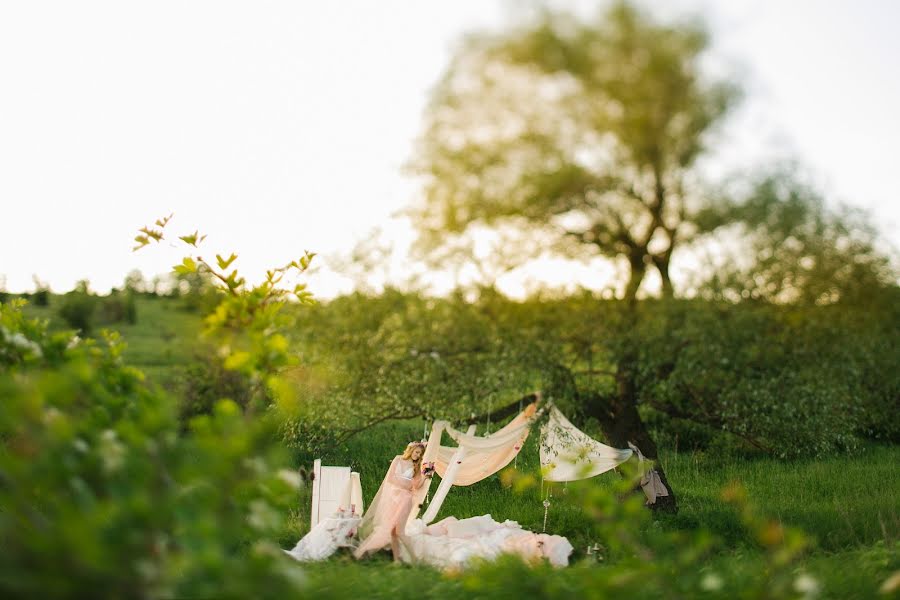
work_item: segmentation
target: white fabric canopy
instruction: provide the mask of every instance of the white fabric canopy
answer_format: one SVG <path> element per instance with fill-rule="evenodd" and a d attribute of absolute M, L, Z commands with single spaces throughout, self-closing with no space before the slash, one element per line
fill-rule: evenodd
<path fill-rule="evenodd" d="M 531 404 L 508 424 L 492 434 L 485 436 L 474 436 L 474 425 L 465 433 L 455 429 L 447 421 L 434 421 L 423 460 L 427 462 L 434 462 L 436 471 L 441 477 L 440 485 L 422 518 L 426 525 L 434 520 L 450 488 L 455 485 L 467 486 L 482 480 L 506 467 L 520 451 L 529 434 L 531 426 L 544 410 L 537 411 L 536 404 Z M 548 422 L 542 426 L 540 452 L 544 480 L 559 482 L 590 478 L 612 469 L 632 457 L 632 449 L 619 450 L 597 442 L 576 428 L 551 404 Z M 458 447 L 448 447 L 439 445 L 444 430 L 457 443 Z M 428 491 L 429 482 L 419 490 L 414 506 L 420 506 Z M 414 507 L 409 520 L 410 524 L 418 514 Z"/>
<path fill-rule="evenodd" d="M 546 481 L 560 482 L 571 481 L 590 478 L 612 469 L 629 459 L 633 453 L 630 449 L 616 449 L 596 441 L 574 427 L 556 407 L 551 407 L 548 422 L 543 425 L 540 452 L 543 476 Z"/>
<path fill-rule="evenodd" d="M 615 468 L 630 458 L 632 454 L 632 450 L 619 450 L 601 443 L 593 439 L 570 423 L 554 405 L 550 410 L 550 417 L 541 429 L 541 467 L 546 481 L 573 481 L 590 478 Z"/>
<path fill-rule="evenodd" d="M 517 455 L 528 436 L 532 422 L 537 416 L 535 404 L 531 404 L 504 427 L 488 436 L 474 436 L 474 425 L 465 433 L 455 429 L 447 422 L 438 420 L 434 423 L 425 454 L 425 461 L 434 461 L 436 472 L 441 476 L 441 482 L 422 519 L 426 525 L 435 518 L 450 488 L 454 485 L 470 485 L 486 478 L 508 465 Z M 439 442 L 443 430 L 458 444 L 457 448 L 440 446 Z M 416 517 L 414 511 L 410 520 Z"/>

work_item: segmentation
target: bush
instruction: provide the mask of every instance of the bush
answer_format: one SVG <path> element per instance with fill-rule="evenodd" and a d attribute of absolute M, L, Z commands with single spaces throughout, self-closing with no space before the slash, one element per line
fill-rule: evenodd
<path fill-rule="evenodd" d="M 296 475 L 279 466 L 288 464 L 286 455 L 273 444 L 273 425 L 266 417 L 247 421 L 232 401 L 217 402 L 210 414 L 190 420 L 190 431 L 182 434 L 174 400 L 144 386 L 142 373 L 121 363 L 122 344 L 113 333 L 100 340 L 77 343 L 63 333 L 50 334 L 43 323 L 23 318 L 18 304 L 0 306 L 0 445 L 0 471 L 3 477 L 0 487 L 0 538 L 5 542 L 0 558 L 0 597 L 11 598 L 295 597 L 302 583 L 300 568 L 283 555 L 274 542 L 296 493 Z"/>
<path fill-rule="evenodd" d="M 193 417 L 213 414 L 214 407 L 221 399 L 229 399 L 245 410 L 251 400 L 253 391 L 249 378 L 240 372 L 225 369 L 220 358 L 216 356 L 210 347 L 196 354 L 193 361 L 179 370 L 175 386 L 180 401 L 179 412 L 182 423 L 187 424 Z"/>
<path fill-rule="evenodd" d="M 641 402 L 672 419 L 686 419 L 735 436 L 740 442 L 780 456 L 799 455 L 821 455 L 858 446 L 861 427 L 871 414 L 871 398 L 889 393 L 889 376 L 872 382 L 866 375 L 872 360 L 864 350 L 866 345 L 888 343 L 883 331 L 859 321 L 860 311 L 853 307 L 790 307 L 761 304 L 725 305 L 701 302 L 651 303 L 644 308 L 655 313 L 644 320 L 637 334 L 642 342 L 640 393 Z"/>
<path fill-rule="evenodd" d="M 77 291 L 66 293 L 58 309 L 58 313 L 68 326 L 80 332 L 82 336 L 86 336 L 92 333 L 94 325 L 94 318 L 96 309 L 97 301 L 96 297 L 88 293 Z"/>
<path fill-rule="evenodd" d="M 45 307 L 49 305 L 50 297 L 50 290 L 46 288 L 42 288 L 37 290 L 31 295 L 31 299 L 33 303 L 37 306 Z"/>
<path fill-rule="evenodd" d="M 99 299 L 99 319 L 101 323 L 106 324 L 122 323 L 135 324 L 137 321 L 137 311 L 136 304 L 133 292 L 121 292 L 113 290 L 109 295 L 103 298 Z"/>

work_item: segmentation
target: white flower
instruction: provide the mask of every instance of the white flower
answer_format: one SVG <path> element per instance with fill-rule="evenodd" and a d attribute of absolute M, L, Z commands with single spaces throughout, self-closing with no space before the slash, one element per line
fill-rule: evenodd
<path fill-rule="evenodd" d="M 248 516 L 248 522 L 251 527 L 257 530 L 267 530 L 276 528 L 280 520 L 280 515 L 269 504 L 262 500 L 257 499 L 250 502 L 250 513 Z"/>
<path fill-rule="evenodd" d="M 123 465 L 126 451 L 124 445 L 119 442 L 116 432 L 110 429 L 106 429 L 101 435 L 101 440 L 99 450 L 103 468 L 108 474 L 118 470 Z"/>
<path fill-rule="evenodd" d="M 14 333 L 10 336 L 4 328 L 3 332 L 6 339 L 11 345 L 19 349 L 33 354 L 38 357 L 42 357 L 42 351 L 39 345 L 25 337 L 24 333 L 18 332 Z"/>
<path fill-rule="evenodd" d="M 706 573 L 700 583 L 701 590 L 710 591 L 719 591 L 723 586 L 723 580 L 717 573 Z"/>
<path fill-rule="evenodd" d="M 50 407 L 45 410 L 44 415 L 44 423 L 50 423 L 62 416 L 62 414 L 59 410 L 54 407 Z"/>
<path fill-rule="evenodd" d="M 804 598 L 812 598 L 818 595 L 820 588 L 819 582 L 812 576 L 806 573 L 802 573 L 794 580 L 794 589 L 804 595 Z"/>
<path fill-rule="evenodd" d="M 302 480 L 299 473 L 286 469 L 280 469 L 277 473 L 277 477 L 295 489 L 301 488 Z"/>

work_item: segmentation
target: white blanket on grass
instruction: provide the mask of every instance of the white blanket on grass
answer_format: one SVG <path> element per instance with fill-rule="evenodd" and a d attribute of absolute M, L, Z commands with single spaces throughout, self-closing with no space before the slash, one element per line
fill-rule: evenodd
<path fill-rule="evenodd" d="M 479 559 L 493 560 L 504 554 L 514 554 L 529 562 L 547 560 L 554 566 L 563 567 L 568 565 L 568 559 L 574 547 L 562 536 L 535 533 L 524 529 L 517 522 L 508 520 L 502 523 L 493 520 L 490 514 L 466 519 L 447 518 L 427 527 L 420 518 L 407 525 L 405 536 L 401 540 L 401 558 L 406 562 L 430 565 L 443 570 L 458 570 L 466 568 Z"/>

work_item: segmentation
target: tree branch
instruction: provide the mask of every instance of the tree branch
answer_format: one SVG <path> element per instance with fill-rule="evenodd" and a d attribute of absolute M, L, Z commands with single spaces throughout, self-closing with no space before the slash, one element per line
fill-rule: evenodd
<path fill-rule="evenodd" d="M 388 420 L 397 420 L 410 419 L 424 416 L 424 413 L 408 414 L 401 414 L 396 412 L 386 415 L 384 415 L 357 428 L 345 431 L 340 437 L 336 438 L 335 444 L 343 443 L 355 435 Z"/>
<path fill-rule="evenodd" d="M 507 417 L 518 414 L 520 405 L 524 406 L 530 403 L 539 401 L 541 399 L 540 392 L 536 392 L 525 396 L 511 403 L 496 410 L 469 418 L 465 422 L 468 426 L 480 422 L 485 421 L 490 417 L 492 421 L 499 421 Z"/>

